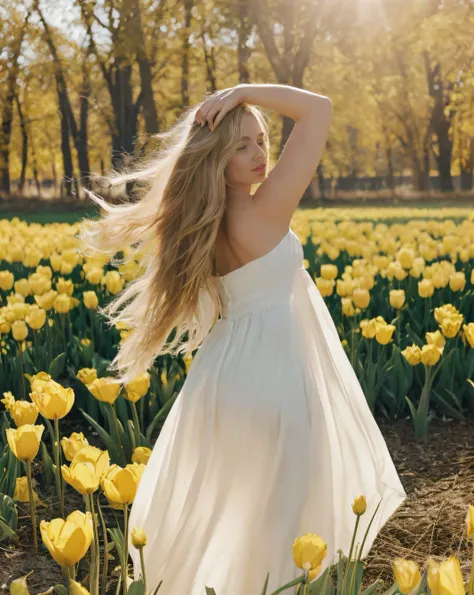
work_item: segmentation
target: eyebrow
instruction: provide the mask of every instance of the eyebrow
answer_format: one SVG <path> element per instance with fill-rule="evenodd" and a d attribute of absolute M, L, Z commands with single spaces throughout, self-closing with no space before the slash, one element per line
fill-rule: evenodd
<path fill-rule="evenodd" d="M 247 136 L 244 136 L 239 139 L 241 140 L 252 140 L 251 137 Z M 265 134 L 262 132 L 258 134 L 257 137 L 263 136 Z"/>

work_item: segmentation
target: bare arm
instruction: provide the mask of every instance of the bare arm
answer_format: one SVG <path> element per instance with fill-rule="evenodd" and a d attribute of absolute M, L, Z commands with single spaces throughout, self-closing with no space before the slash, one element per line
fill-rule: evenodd
<path fill-rule="evenodd" d="M 277 163 L 255 193 L 254 200 L 256 215 L 262 224 L 279 231 L 282 236 L 287 232 L 293 215 L 301 198 L 312 179 L 320 160 L 327 138 L 332 115 L 332 103 L 329 98 L 294 87 L 282 85 L 246 85 L 239 85 L 242 90 L 243 101 L 278 111 L 296 121 Z"/>
<path fill-rule="evenodd" d="M 296 121 L 309 112 L 314 112 L 315 103 L 321 105 L 331 103 L 328 97 L 316 94 L 303 89 L 286 85 L 272 84 L 239 84 L 236 88 L 241 89 L 243 101 L 247 103 L 253 104 L 276 111 Z"/>

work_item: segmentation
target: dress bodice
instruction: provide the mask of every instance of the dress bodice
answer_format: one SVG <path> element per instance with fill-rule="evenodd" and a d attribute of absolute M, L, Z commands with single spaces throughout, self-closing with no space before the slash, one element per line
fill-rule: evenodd
<path fill-rule="evenodd" d="M 223 276 L 217 276 L 213 277 L 220 295 L 222 304 L 221 318 L 225 319 L 234 318 L 254 310 L 284 301 L 290 301 L 295 273 L 304 267 L 303 262 L 304 257 L 302 244 L 293 230 L 289 229 L 287 233 L 270 251 Z"/>

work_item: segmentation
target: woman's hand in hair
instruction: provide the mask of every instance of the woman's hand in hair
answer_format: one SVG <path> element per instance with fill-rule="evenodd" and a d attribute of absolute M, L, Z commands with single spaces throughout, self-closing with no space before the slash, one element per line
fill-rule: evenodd
<path fill-rule="evenodd" d="M 241 103 L 244 97 L 241 85 L 235 87 L 216 92 L 210 97 L 204 100 L 195 115 L 195 122 L 203 125 L 207 122 L 212 132 L 222 119 L 224 115 Z"/>

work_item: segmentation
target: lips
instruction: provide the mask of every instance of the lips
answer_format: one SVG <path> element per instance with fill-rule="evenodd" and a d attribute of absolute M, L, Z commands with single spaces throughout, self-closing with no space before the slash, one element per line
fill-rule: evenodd
<path fill-rule="evenodd" d="M 252 171 L 261 171 L 265 169 L 266 164 L 263 164 L 259 166 L 258 167 L 253 169 Z"/>

